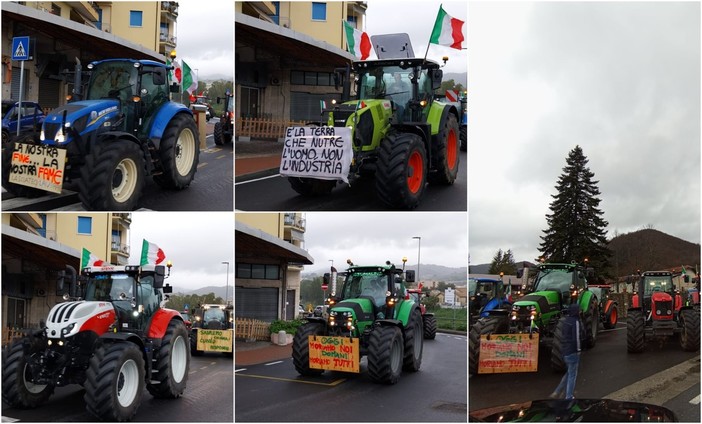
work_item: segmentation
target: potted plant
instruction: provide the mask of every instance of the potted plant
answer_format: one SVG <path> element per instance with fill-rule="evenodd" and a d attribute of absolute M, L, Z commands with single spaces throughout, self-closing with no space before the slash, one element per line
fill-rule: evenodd
<path fill-rule="evenodd" d="M 287 345 L 292 343 L 295 332 L 296 334 L 297 328 L 303 323 L 299 320 L 286 321 L 284 320 L 274 320 L 270 326 L 271 342 L 275 344 L 283 345 Z M 279 335 L 280 331 L 285 331 L 285 340 L 279 340 Z"/>

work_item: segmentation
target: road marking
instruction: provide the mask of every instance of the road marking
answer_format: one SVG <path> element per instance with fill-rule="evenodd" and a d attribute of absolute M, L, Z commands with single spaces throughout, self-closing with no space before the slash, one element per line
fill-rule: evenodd
<path fill-rule="evenodd" d="M 235 183 L 235 185 L 247 184 L 249 183 L 261 181 L 268 179 L 269 179 L 281 176 L 279 175 L 281 174 L 277 174 L 269 176 L 268 176 L 256 179 Z"/>
<path fill-rule="evenodd" d="M 199 163 L 197 167 L 198 169 L 207 165 L 209 163 L 205 162 L 201 162 L 203 163 Z"/>
<path fill-rule="evenodd" d="M 244 371 L 248 369 L 245 368 L 240 368 L 242 369 L 238 369 L 234 371 L 235 373 L 240 371 Z"/>
<path fill-rule="evenodd" d="M 283 362 L 282 359 L 281 361 L 277 361 L 269 363 L 264 364 L 264 366 L 266 366 L 278 364 Z"/>
<path fill-rule="evenodd" d="M 19 422 L 20 420 L 18 419 L 5 416 L 2 416 L 2 422 Z"/>
<path fill-rule="evenodd" d="M 692 386 L 699 385 L 700 377 L 700 357 L 699 355 L 677 365 L 640 380 L 637 382 L 602 397 L 604 399 L 610 399 L 624 401 L 635 399 L 637 402 L 648 403 L 659 405 L 663 405 L 670 400 L 679 395 Z"/>
<path fill-rule="evenodd" d="M 605 333 L 614 331 L 623 330 L 627 328 L 625 327 L 622 327 L 618 328 L 602 330 L 599 330 L 598 333 Z"/>
<path fill-rule="evenodd" d="M 333 381 L 330 383 L 325 383 L 309 381 L 300 380 L 283 378 L 274 377 L 257 375 L 249 374 L 235 374 L 238 376 L 273 380 L 307 384 L 327 386 L 332 387 L 337 385 L 345 381 L 347 379 L 340 379 Z"/>
<path fill-rule="evenodd" d="M 228 158 L 226 157 L 230 155 L 219 155 L 221 156 L 217 156 L 216 159 L 222 159 L 226 158 Z"/>
<path fill-rule="evenodd" d="M 700 395 L 697 395 L 697 396 L 688 402 L 691 404 L 699 404 L 700 402 Z"/>

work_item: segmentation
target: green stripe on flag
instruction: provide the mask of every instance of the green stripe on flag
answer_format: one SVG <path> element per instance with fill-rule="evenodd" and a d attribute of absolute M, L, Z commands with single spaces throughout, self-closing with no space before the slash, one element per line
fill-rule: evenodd
<path fill-rule="evenodd" d="M 140 263 L 141 266 L 148 264 L 148 260 L 149 244 L 147 240 L 143 239 L 141 254 Z"/>
<path fill-rule="evenodd" d="M 432 32 L 430 39 L 430 43 L 439 44 L 439 39 L 441 35 L 443 24 L 444 19 L 446 15 L 446 13 L 440 5 L 440 9 L 437 16 Z"/>

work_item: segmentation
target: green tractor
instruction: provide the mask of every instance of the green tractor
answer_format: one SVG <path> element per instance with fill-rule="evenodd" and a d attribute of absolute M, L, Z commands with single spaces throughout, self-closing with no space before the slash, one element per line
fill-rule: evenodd
<path fill-rule="evenodd" d="M 426 184 L 453 185 L 458 173 L 460 156 L 459 112 L 455 106 L 437 101 L 434 93 L 441 85 L 443 73 L 438 63 L 420 58 L 389 58 L 383 59 L 352 62 L 356 96 L 350 97 L 351 68 L 337 69 L 335 73 L 336 88 L 342 85 L 342 103 L 335 103 L 332 108 L 322 110 L 322 125 L 351 128 L 351 140 L 353 152 L 348 178 L 350 185 L 363 176 L 375 175 L 375 192 L 379 199 L 389 207 L 400 209 L 413 209 L 420 203 Z M 288 176 L 291 187 L 300 194 L 309 196 L 330 194 L 338 180 L 293 176 Z"/>
<path fill-rule="evenodd" d="M 592 269 L 575 264 L 544 263 L 537 266 L 537 273 L 531 292 L 514 303 L 510 309 L 496 309 L 489 312 L 487 317 L 480 318 L 471 329 L 469 337 L 469 373 L 475 375 L 478 371 L 480 347 L 480 336 L 487 334 L 527 333 L 529 334 L 538 333 L 541 342 L 551 345 L 551 365 L 554 370 L 560 372 L 566 369 L 562 353 L 562 327 L 565 321 L 564 316 L 569 305 L 576 303 L 580 306 L 581 316 L 584 326 L 583 341 L 586 348 L 594 347 L 598 333 L 599 313 L 599 303 L 594 293 L 587 288 L 587 276 L 592 273 Z"/>
<path fill-rule="evenodd" d="M 344 340 L 352 340 L 358 343 L 358 351 L 353 352 L 356 365 L 362 356 L 367 356 L 367 369 L 372 380 L 378 383 L 396 384 L 402 370 L 414 372 L 420 369 L 423 350 L 423 324 L 419 305 L 410 297 L 406 297 L 405 283 L 414 282 L 414 271 L 396 268 L 390 261 L 378 266 L 358 266 L 348 261 L 349 267 L 345 273 L 341 290 L 336 293 L 336 271 L 333 267 L 331 275 L 325 273 L 325 283 L 331 282 L 331 294 L 327 317 L 308 317 L 294 336 L 292 357 L 295 368 L 302 376 L 315 376 L 333 368 L 313 366 L 313 359 L 327 352 L 319 352 L 319 344 L 313 342 L 314 338 L 322 339 L 329 345 L 339 344 Z"/>

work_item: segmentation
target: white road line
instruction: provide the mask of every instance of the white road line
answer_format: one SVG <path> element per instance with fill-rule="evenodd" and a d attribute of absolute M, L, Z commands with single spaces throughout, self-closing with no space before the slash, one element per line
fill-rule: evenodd
<path fill-rule="evenodd" d="M 20 420 L 18 419 L 5 416 L 2 416 L 1 422 L 19 422 Z"/>
<path fill-rule="evenodd" d="M 251 183 L 273 178 L 281 176 L 279 175 L 281 174 L 277 174 L 269 176 L 268 176 L 256 179 L 246 181 L 235 183 L 235 186 L 238 185 Z"/>
<path fill-rule="evenodd" d="M 688 402 L 691 404 L 700 404 L 700 395 L 697 395 L 697 396 Z"/>
<path fill-rule="evenodd" d="M 269 363 L 264 364 L 264 366 L 267 366 L 281 363 L 284 361 L 280 360 L 282 361 L 277 361 Z"/>
<path fill-rule="evenodd" d="M 245 368 L 241 368 L 243 369 L 238 369 L 234 371 L 235 373 L 240 371 L 244 371 L 247 369 Z"/>

